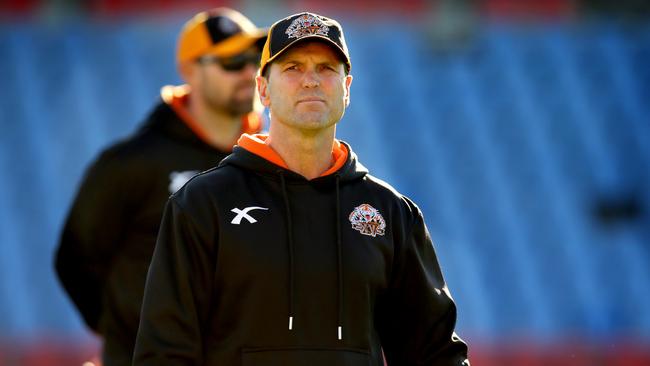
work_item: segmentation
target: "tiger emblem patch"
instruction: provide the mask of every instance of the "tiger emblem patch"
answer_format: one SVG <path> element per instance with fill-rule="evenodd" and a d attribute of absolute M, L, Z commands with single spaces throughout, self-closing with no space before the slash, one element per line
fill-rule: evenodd
<path fill-rule="evenodd" d="M 308 35 L 320 35 L 327 36 L 329 31 L 329 27 L 321 20 L 315 17 L 310 14 L 304 14 L 292 22 L 285 32 L 290 38 L 301 38 Z"/>
<path fill-rule="evenodd" d="M 378 235 L 383 236 L 385 233 L 386 223 L 380 212 L 370 205 L 364 203 L 354 208 L 349 217 L 353 229 L 358 230 L 361 234 L 375 237 Z"/>

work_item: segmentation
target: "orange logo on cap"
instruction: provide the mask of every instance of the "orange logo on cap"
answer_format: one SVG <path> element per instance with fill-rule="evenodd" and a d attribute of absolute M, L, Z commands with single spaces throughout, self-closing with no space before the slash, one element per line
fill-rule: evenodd
<path fill-rule="evenodd" d="M 366 203 L 356 206 L 349 216 L 349 219 L 352 225 L 352 228 L 358 231 L 362 234 L 374 237 L 378 235 L 383 236 L 385 232 L 386 224 L 384 219 L 377 209 Z"/>
<path fill-rule="evenodd" d="M 314 16 L 310 14 L 305 14 L 292 21 L 292 22 L 286 30 L 285 33 L 291 38 L 301 38 L 308 35 L 319 35 L 328 36 L 329 27 L 323 23 L 323 21 Z"/>

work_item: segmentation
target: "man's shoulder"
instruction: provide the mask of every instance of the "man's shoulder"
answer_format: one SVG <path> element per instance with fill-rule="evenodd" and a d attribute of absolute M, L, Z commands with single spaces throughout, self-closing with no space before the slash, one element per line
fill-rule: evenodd
<path fill-rule="evenodd" d="M 246 179 L 251 179 L 246 173 L 235 167 L 227 166 L 218 166 L 197 174 L 187 181 L 183 186 L 170 196 L 169 201 L 189 214 L 198 216 L 213 215 L 218 208 L 228 206 L 227 202 L 235 197 L 243 196 L 251 192 L 246 190 L 248 185 L 244 183 Z"/>
<path fill-rule="evenodd" d="M 408 215 L 419 214 L 420 210 L 416 203 L 404 194 L 400 193 L 397 189 L 387 182 L 368 173 L 364 178 L 364 184 L 366 184 L 366 189 L 371 190 L 371 193 L 377 197 L 380 197 L 384 200 L 389 201 L 400 207 L 400 211 L 410 212 Z"/>
<path fill-rule="evenodd" d="M 221 186 L 229 186 L 233 180 L 237 180 L 248 174 L 247 172 L 231 165 L 219 165 L 202 172 L 194 176 L 192 179 L 194 185 Z"/>
<path fill-rule="evenodd" d="M 238 186 L 237 182 L 241 180 L 244 173 L 240 170 L 228 165 L 223 166 L 217 166 L 197 174 L 187 181 L 183 187 L 176 192 L 173 196 L 196 197 L 203 197 L 207 194 L 212 195 L 217 195 L 226 192 L 232 192 L 234 188 Z"/>
<path fill-rule="evenodd" d="M 364 183 L 366 184 L 367 188 L 377 192 L 379 194 L 385 195 L 387 197 L 397 199 L 402 199 L 404 196 L 396 189 L 392 185 L 385 181 L 381 179 L 370 174 L 366 174 L 364 178 Z"/>
<path fill-rule="evenodd" d="M 153 112 L 129 134 L 115 140 L 102 149 L 99 154 L 98 160 L 109 161 L 116 160 L 122 163 L 127 163 L 133 161 L 142 161 L 142 159 L 155 159 L 162 156 L 166 153 L 172 153 L 182 144 L 171 139 L 158 128 L 152 128 L 158 119 L 166 118 Z"/>
<path fill-rule="evenodd" d="M 140 139 L 130 136 L 114 142 L 110 145 L 100 150 L 91 164 L 94 169 L 106 169 L 122 171 L 127 170 L 135 166 L 139 168 L 146 167 L 148 162 L 156 157 L 155 151 L 150 148 L 150 146 L 143 144 Z"/>
<path fill-rule="evenodd" d="M 136 155 L 144 153 L 154 153 L 159 149 L 165 147 L 173 147 L 175 143 L 172 139 L 165 138 L 166 136 L 157 129 L 150 128 L 144 123 L 134 129 L 132 133 L 113 142 L 105 150 L 105 152 L 115 155 L 120 155 L 123 157 L 127 157 L 131 155 Z"/>

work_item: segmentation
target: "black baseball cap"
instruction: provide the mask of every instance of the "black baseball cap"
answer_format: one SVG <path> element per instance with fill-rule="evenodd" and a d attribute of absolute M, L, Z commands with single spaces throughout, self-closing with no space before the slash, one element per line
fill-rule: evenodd
<path fill-rule="evenodd" d="M 324 41 L 339 53 L 345 62 L 347 72 L 351 70 L 351 61 L 341 25 L 336 20 L 313 13 L 307 12 L 295 14 L 275 22 L 269 29 L 267 38 L 262 53 L 260 67 L 260 75 L 264 74 L 266 67 L 271 62 L 296 43 L 307 39 Z"/>

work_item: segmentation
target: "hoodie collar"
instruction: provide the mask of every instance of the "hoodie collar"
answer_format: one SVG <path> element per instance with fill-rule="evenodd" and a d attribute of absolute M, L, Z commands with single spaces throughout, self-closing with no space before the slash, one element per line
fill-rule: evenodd
<path fill-rule="evenodd" d="M 285 169 L 289 169 L 287 165 L 277 152 L 265 143 L 269 135 L 263 134 L 257 134 L 253 135 L 249 134 L 243 134 L 238 141 L 238 145 L 244 149 L 268 161 Z M 322 177 L 330 175 L 336 172 L 342 168 L 348 159 L 349 151 L 346 145 L 335 139 L 334 142 L 332 152 L 332 158 L 333 164 L 324 172 L 319 176 Z"/>

